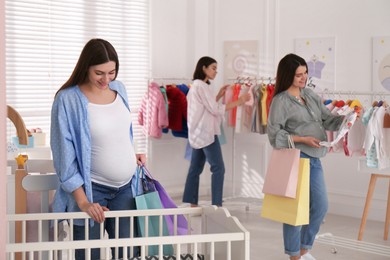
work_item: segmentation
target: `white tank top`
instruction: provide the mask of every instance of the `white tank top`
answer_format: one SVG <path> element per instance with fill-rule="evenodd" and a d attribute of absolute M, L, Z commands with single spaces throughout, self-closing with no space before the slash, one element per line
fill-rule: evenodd
<path fill-rule="evenodd" d="M 131 117 L 130 112 L 126 107 L 119 95 L 117 95 L 115 101 L 110 104 L 97 104 L 89 103 L 88 107 L 91 138 L 91 178 L 93 182 L 113 187 L 120 187 L 128 183 L 135 172 L 137 166 L 134 148 L 131 142 L 130 135 Z"/>

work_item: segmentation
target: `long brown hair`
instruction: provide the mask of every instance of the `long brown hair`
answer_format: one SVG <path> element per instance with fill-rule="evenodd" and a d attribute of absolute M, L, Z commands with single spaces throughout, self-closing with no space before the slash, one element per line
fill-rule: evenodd
<path fill-rule="evenodd" d="M 107 63 L 107 62 L 111 61 L 115 62 L 116 66 L 115 76 L 114 79 L 117 77 L 119 69 L 119 61 L 117 53 L 114 47 L 108 41 L 101 39 L 96 38 L 88 41 L 84 47 L 81 53 L 77 63 L 70 77 L 61 87 L 56 94 L 60 91 L 64 89 L 75 85 L 79 85 L 85 83 L 88 77 L 88 71 L 91 66 Z"/>
<path fill-rule="evenodd" d="M 283 57 L 280 61 L 278 65 L 276 79 L 274 95 L 275 96 L 280 93 L 286 90 L 292 85 L 295 75 L 296 69 L 300 66 L 305 66 L 307 70 L 308 68 L 306 61 L 301 57 L 295 54 L 290 53 Z"/>

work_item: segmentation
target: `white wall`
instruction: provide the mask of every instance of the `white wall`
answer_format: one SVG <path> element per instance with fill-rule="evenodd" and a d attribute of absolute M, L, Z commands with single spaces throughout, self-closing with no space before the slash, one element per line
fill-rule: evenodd
<path fill-rule="evenodd" d="M 6 112 L 5 89 L 5 77 L 0 77 L 0 123 L 0 147 L 4 147 L 0 150 L 0 158 L 5 158 L 0 160 L 0 224 L 1 228 L 0 235 L 0 259 L 5 259 L 6 232 L 5 225 L 6 227 L 6 186 L 6 149 L 4 149 L 6 146 L 6 138 L 5 134 L 6 130 Z M 0 28 L 0 71 L 1 75 L 5 75 L 5 27 L 3 22 L 2 22 Z M 0 0 L 0 21 L 3 21 L 5 20 L 4 8 L 5 4 L 3 0 Z"/>
<path fill-rule="evenodd" d="M 152 47 L 153 53 L 151 74 L 155 77 L 168 77 L 191 78 L 195 64 L 199 57 L 206 55 L 214 56 L 219 63 L 219 74 L 216 80 L 216 86 L 222 85 L 223 65 L 223 41 L 240 40 L 257 40 L 259 44 L 259 75 L 274 75 L 278 60 L 288 53 L 294 51 L 294 39 L 305 37 L 336 37 L 336 90 L 370 91 L 371 86 L 371 37 L 389 35 L 390 21 L 390 0 L 346 0 L 342 1 L 334 0 L 323 1 L 319 0 L 260 0 L 214 0 L 210 1 L 202 0 L 170 0 L 168 1 L 153 1 L 152 14 Z M 261 190 L 268 157 L 269 145 L 266 136 L 255 134 L 233 134 L 231 128 L 225 128 L 228 144 L 222 146 L 226 168 L 225 196 L 262 197 Z M 348 158 L 339 154 L 329 154 L 323 160 L 330 202 L 330 212 L 361 218 L 370 174 L 357 172 L 357 158 Z M 152 140 L 149 167 L 154 175 L 161 180 L 165 186 L 173 190 L 179 195 L 182 191 L 189 163 L 183 159 L 186 144 L 185 140 L 166 135 L 160 140 Z M 369 218 L 383 221 L 386 201 L 387 181 L 378 181 Z M 209 172 L 206 168 L 201 184 L 203 193 L 209 193 Z"/>
<path fill-rule="evenodd" d="M 303 0 L 285 1 L 281 0 L 280 3 L 279 15 L 280 19 L 279 36 L 279 51 L 280 57 L 288 52 L 293 51 L 293 39 L 303 37 L 336 37 L 336 90 L 368 91 L 371 87 L 371 60 L 372 54 L 371 37 L 389 35 L 390 15 L 389 16 L 390 2 L 386 0 L 362 0 L 358 1 L 348 0 L 339 1 L 335 0 L 329 0 L 325 1 L 317 0 L 313 1 Z"/>

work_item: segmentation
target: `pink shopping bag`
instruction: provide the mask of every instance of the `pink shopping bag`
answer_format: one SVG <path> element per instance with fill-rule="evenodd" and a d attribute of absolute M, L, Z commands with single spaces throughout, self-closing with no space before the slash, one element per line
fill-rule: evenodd
<path fill-rule="evenodd" d="M 296 196 L 299 168 L 300 150 L 295 148 L 294 144 L 289 135 L 289 144 L 290 148 L 286 149 L 273 149 L 265 177 L 263 189 L 263 193 L 268 194 L 293 198 L 297 197 Z"/>

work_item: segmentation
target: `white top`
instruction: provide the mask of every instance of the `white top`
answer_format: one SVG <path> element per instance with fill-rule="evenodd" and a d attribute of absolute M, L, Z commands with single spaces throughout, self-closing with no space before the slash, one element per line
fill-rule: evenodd
<path fill-rule="evenodd" d="M 189 142 L 192 148 L 199 149 L 207 146 L 214 142 L 214 136 L 221 134 L 220 126 L 225 112 L 225 105 L 216 102 L 216 96 L 213 90 L 212 86 L 200 80 L 194 80 L 187 95 L 187 101 L 188 105 L 187 114 L 188 134 Z"/>
<path fill-rule="evenodd" d="M 387 141 L 384 135 L 383 120 L 384 122 L 384 114 L 386 113 L 386 109 L 382 106 L 380 107 L 375 107 L 372 115 L 367 125 L 365 138 L 364 143 L 364 148 L 367 152 L 371 148 L 373 144 L 375 144 L 377 160 L 378 160 L 378 169 L 382 169 L 390 167 L 390 162 L 388 153 L 386 149 L 385 144 Z"/>
<path fill-rule="evenodd" d="M 129 111 L 121 100 L 118 94 L 115 100 L 112 104 L 95 104 L 89 103 L 88 107 L 90 123 L 91 141 L 91 177 L 92 181 L 101 184 L 114 187 L 120 187 L 128 183 L 137 169 L 136 158 L 133 145 L 130 138 L 129 131 L 131 124 L 131 116 Z"/>

